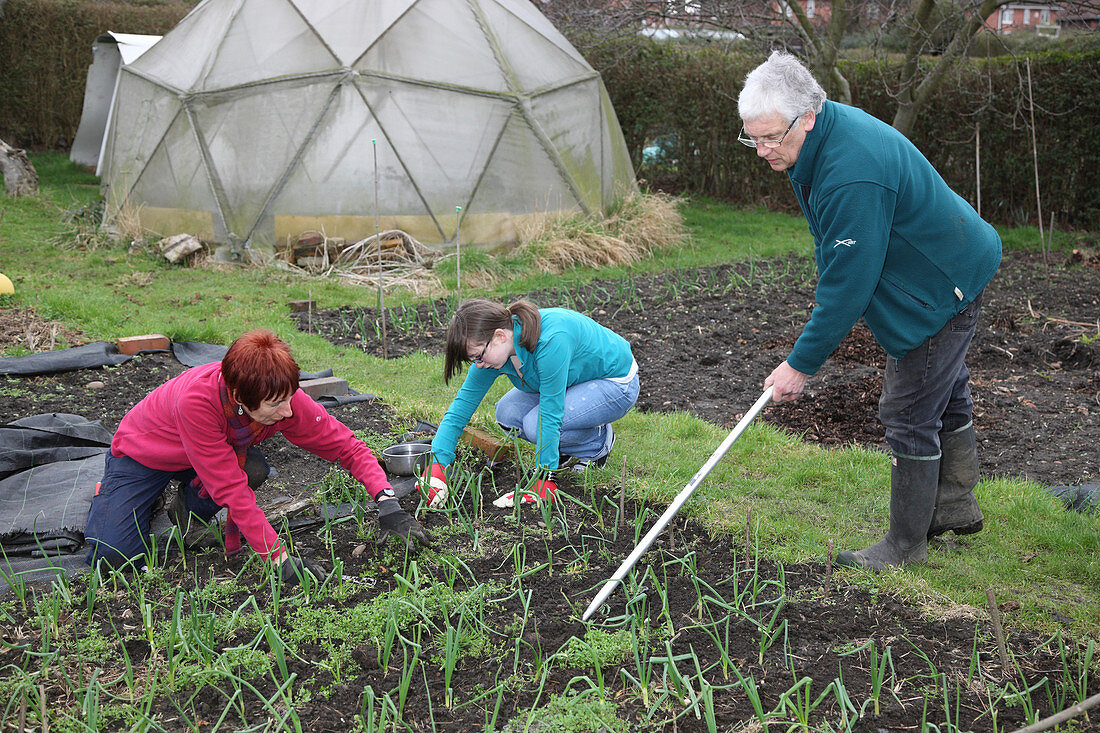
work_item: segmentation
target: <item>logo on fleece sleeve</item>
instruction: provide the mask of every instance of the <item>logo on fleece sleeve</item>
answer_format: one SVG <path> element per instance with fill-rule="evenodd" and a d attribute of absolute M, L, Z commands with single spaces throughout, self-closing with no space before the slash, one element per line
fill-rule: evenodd
<path fill-rule="evenodd" d="M 856 243 L 856 240 L 848 238 L 842 240 L 838 239 L 834 245 L 834 249 L 842 245 L 850 248 L 850 247 Z"/>

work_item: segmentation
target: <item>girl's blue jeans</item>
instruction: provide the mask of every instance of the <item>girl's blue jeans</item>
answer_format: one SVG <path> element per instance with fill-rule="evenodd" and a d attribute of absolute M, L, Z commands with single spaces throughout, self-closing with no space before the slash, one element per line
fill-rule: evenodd
<path fill-rule="evenodd" d="M 639 392 L 639 379 L 637 374 L 627 383 L 603 379 L 582 382 L 567 388 L 559 442 L 559 454 L 584 459 L 601 458 L 610 451 L 611 433 L 609 424 L 623 417 L 635 405 Z M 521 438 L 537 445 L 539 430 L 539 394 L 526 392 L 513 388 L 496 403 L 496 421 L 505 428 L 518 430 Z"/>

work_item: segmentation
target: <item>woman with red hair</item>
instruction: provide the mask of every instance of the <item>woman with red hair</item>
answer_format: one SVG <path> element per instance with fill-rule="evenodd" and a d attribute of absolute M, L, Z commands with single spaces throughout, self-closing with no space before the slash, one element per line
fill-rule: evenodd
<path fill-rule="evenodd" d="M 432 540 L 422 526 L 402 509 L 381 467 L 367 446 L 298 387 L 299 368 L 287 345 L 268 330 L 253 330 L 233 341 L 222 361 L 192 368 L 155 389 L 125 415 L 105 456 L 105 473 L 91 504 L 85 534 L 91 548 L 86 559 L 90 565 L 102 560 L 115 567 L 130 562 L 141 565 L 148 545 L 153 506 L 173 478 L 181 482 L 177 498 L 169 512 L 176 524 L 185 530 L 191 514 L 208 522 L 224 507 L 228 510 L 225 537 L 227 554 L 240 550 L 240 534 L 258 554 L 278 565 L 283 581 L 296 584 L 307 571 L 321 581 L 325 574 L 312 563 L 289 555 L 256 501 L 255 490 L 267 477 L 270 469 L 257 445 L 279 431 L 292 443 L 330 461 L 337 461 L 363 484 L 377 503 L 382 540 L 396 533 L 411 547 L 414 539 L 427 546 Z"/>

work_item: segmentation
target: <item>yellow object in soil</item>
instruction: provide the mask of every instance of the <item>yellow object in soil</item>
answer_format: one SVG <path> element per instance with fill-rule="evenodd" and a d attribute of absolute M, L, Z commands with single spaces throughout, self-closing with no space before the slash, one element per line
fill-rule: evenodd
<path fill-rule="evenodd" d="M 12 281 L 2 273 L 0 273 L 0 295 L 9 295 L 14 294 L 14 287 Z"/>

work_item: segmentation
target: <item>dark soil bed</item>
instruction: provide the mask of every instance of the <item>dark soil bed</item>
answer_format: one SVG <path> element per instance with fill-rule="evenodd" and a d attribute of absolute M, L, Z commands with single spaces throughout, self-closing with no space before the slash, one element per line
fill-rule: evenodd
<path fill-rule="evenodd" d="M 818 563 L 777 568 L 757 558 L 741 537 L 713 536 L 691 522 L 677 521 L 639 566 L 640 587 L 617 591 L 597 619 L 598 629 L 631 630 L 630 614 L 648 620 L 647 636 L 631 632 L 643 659 L 657 659 L 645 699 L 631 680 L 641 674 L 633 658 L 620 658 L 597 669 L 563 653 L 587 632 L 578 615 L 635 544 L 635 515 L 645 529 L 662 509 L 625 505 L 625 523 L 617 523 L 618 491 L 587 488 L 572 475 L 561 478 L 564 491 L 597 508 L 600 516 L 567 501 L 551 517 L 527 508 L 520 515 L 491 508 L 489 494 L 516 484 L 513 464 L 484 468 L 468 454 L 469 465 L 482 470 L 485 497 L 461 496 L 472 523 L 467 532 L 452 515 L 424 514 L 440 555 L 408 556 L 373 541 L 373 517 L 295 535 L 296 550 L 324 562 L 343 561 L 341 600 L 324 593 L 304 606 L 345 614 L 421 577 L 421 585 L 468 590 L 499 582 L 485 619 L 489 647 L 460 658 L 451 681 L 453 705 L 449 707 L 440 665 L 446 627 L 462 623 L 457 612 L 418 625 L 422 653 L 401 716 L 413 731 L 472 731 L 495 719 L 496 730 L 524 730 L 525 711 L 604 682 L 623 731 L 707 731 L 706 717 L 689 709 L 700 688 L 696 660 L 712 688 L 716 730 L 727 731 L 754 719 L 753 706 L 735 674 L 753 682 L 776 730 L 796 723 L 794 684 L 808 676 L 813 699 L 839 678 L 858 715 L 829 695 L 810 715 L 810 728 L 835 729 L 856 718 L 854 731 L 920 730 L 922 720 L 977 731 L 1014 729 L 1026 723 L 1023 704 L 997 696 L 1009 681 L 1019 691 L 1078 663 L 1081 646 L 1009 630 L 1008 646 L 1016 668 L 1002 670 L 987 612 L 964 608 L 918 608 L 879 592 L 832 582 Z M 971 359 L 983 469 L 987 475 L 1022 475 L 1049 484 L 1096 481 L 1100 435 L 1100 354 L 1086 336 L 1096 334 L 1100 273 L 1096 260 L 1043 267 L 1036 256 L 1011 254 L 988 292 Z M 631 340 L 643 375 L 639 410 L 685 410 L 730 427 L 793 342 L 813 303 L 813 277 L 801 258 L 674 273 L 524 295 L 539 302 L 581 309 Z M 164 649 L 151 650 L 140 629 L 144 602 L 167 625 L 177 589 L 192 591 L 214 579 L 238 581 L 215 605 L 223 612 L 241 608 L 250 597 L 285 630 L 297 627 L 299 599 L 276 605 L 249 551 L 228 561 L 216 550 L 167 559 L 159 595 L 105 594 L 90 612 L 79 602 L 58 639 L 48 640 L 31 608 L 4 634 L 0 665 L 38 671 L 41 649 L 96 633 L 121 635 L 139 675 L 169 674 Z M 859 444 L 883 448 L 876 412 L 883 355 L 862 326 L 846 340 L 797 404 L 769 407 L 760 418 L 824 445 Z M 306 731 L 359 731 L 352 720 L 367 708 L 367 688 L 397 700 L 403 661 L 379 664 L 379 638 L 348 642 L 322 635 L 289 655 L 287 674 L 297 674 L 293 713 Z M 35 413 L 66 412 L 101 419 L 111 429 L 146 392 L 183 370 L 169 355 L 150 354 L 113 368 L 17 379 L 0 376 L 0 424 Z M 275 697 L 279 672 L 252 680 L 256 690 L 230 702 L 231 688 L 197 674 L 154 698 L 150 713 L 167 730 L 211 730 L 224 713 L 223 729 L 278 727 L 288 709 L 265 707 L 260 699 Z M 260 490 L 260 504 L 312 493 L 329 466 L 278 437 L 263 447 L 280 477 Z M 405 329 L 412 311 L 392 314 L 388 355 L 439 350 L 444 327 L 428 313 L 442 302 L 418 309 L 418 327 Z M 374 313 L 350 308 L 302 316 L 300 323 L 338 343 L 380 353 L 378 340 L 353 328 Z M 379 402 L 332 409 L 351 428 L 396 436 L 408 429 Z M 55 663 L 72 678 L 88 679 L 98 662 L 113 694 L 123 694 L 121 664 L 65 654 Z M 732 607 L 718 641 L 702 628 L 720 606 L 697 607 L 699 581 Z M 1038 689 L 1026 698 L 1042 717 L 1078 701 Z M 873 670 L 890 647 L 892 674 L 874 715 Z M 272 654 L 253 627 L 218 641 L 217 651 L 252 644 Z M 49 687 L 50 704 L 75 711 L 81 704 L 61 683 Z M 450 578 L 436 558 L 455 555 L 467 566 Z M 679 674 L 694 679 L 691 691 L 676 685 L 665 642 Z M 734 592 L 754 585 L 760 591 L 752 604 Z M 785 629 L 763 650 L 762 629 Z M 1091 676 L 1085 694 L 1100 693 L 1100 680 Z M 517 567 L 534 571 L 517 584 Z M 127 729 L 117 720 L 100 729 Z M 1080 718 L 1078 730 L 1098 729 Z M 416 496 L 401 500 L 412 511 Z"/>
<path fill-rule="evenodd" d="M 1096 482 L 1100 471 L 1100 255 L 1052 255 L 1048 266 L 1038 254 L 1009 252 L 986 292 L 978 331 L 968 356 L 983 474 L 990 476 L 1022 476 L 1049 485 Z M 686 411 L 731 428 L 763 389 L 763 380 L 787 355 L 814 305 L 813 263 L 802 256 L 585 284 L 561 286 L 558 290 L 514 294 L 545 306 L 563 306 L 582 311 L 629 340 L 639 365 L 642 386 L 637 409 L 657 412 Z M 799 402 L 771 406 L 758 418 L 824 445 L 856 444 L 885 449 L 884 431 L 876 416 L 885 355 L 861 321 L 810 383 Z M 415 351 L 441 353 L 450 303 L 442 300 L 416 308 L 388 311 L 386 354 L 392 358 Z M 298 315 L 299 327 L 320 333 L 333 342 L 382 356 L 375 308 L 348 307 Z"/>

